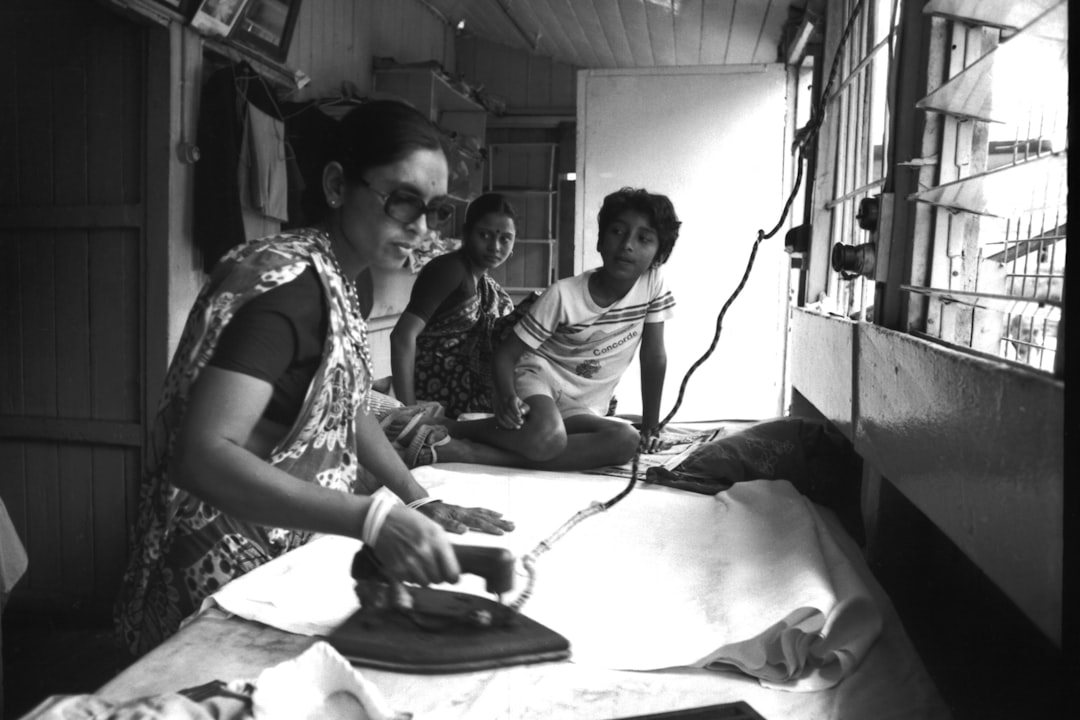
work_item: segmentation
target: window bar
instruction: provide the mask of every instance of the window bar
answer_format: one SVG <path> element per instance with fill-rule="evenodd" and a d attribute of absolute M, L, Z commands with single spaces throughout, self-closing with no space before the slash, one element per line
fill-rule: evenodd
<path fill-rule="evenodd" d="M 1032 276 L 1030 268 L 1033 252 L 1027 252 L 1024 254 L 1023 267 L 1023 272 L 1019 274 L 1021 278 L 1022 295 L 1025 297 L 1035 297 L 1037 293 L 1037 285 L 1033 282 L 1029 294 L 1029 280 Z M 1034 227 L 1035 213 L 1030 213 L 1027 218 L 1026 238 L 1031 238 L 1035 236 Z"/>
<path fill-rule="evenodd" d="M 1056 230 L 1061 227 L 1060 214 L 1060 207 L 1055 211 L 1054 220 L 1055 235 L 1050 244 L 1050 266 L 1052 271 L 1059 271 L 1064 277 L 1064 267 L 1059 267 L 1056 260 L 1057 254 L 1057 248 L 1059 240 Z M 1063 295 L 1064 278 L 1061 282 Z M 1050 297 L 1055 296 L 1051 289 Z"/>
<path fill-rule="evenodd" d="M 908 284 L 901 284 L 900 289 L 905 292 L 914 293 L 937 298 L 944 303 L 956 303 L 986 309 L 996 305 L 1006 304 L 1011 305 L 1033 305 L 1054 308 L 1063 308 L 1062 300 L 1022 297 L 1010 294 L 1003 294 L 958 290 L 949 288 L 927 287 Z"/>
<path fill-rule="evenodd" d="M 840 175 L 836 190 L 837 194 L 844 194 L 849 191 L 853 183 L 851 178 L 854 161 L 852 154 L 852 140 L 854 113 L 854 104 L 849 85 L 843 92 L 841 102 L 843 120 L 843 171 Z"/>
<path fill-rule="evenodd" d="M 1047 349 L 1046 341 L 1050 338 L 1047 334 L 1048 318 L 1042 317 L 1042 342 L 1034 342 L 1035 338 L 1035 318 L 1031 317 L 1031 348 L 1034 348 L 1037 361 L 1036 366 L 1043 370 L 1042 363 L 1043 354 Z"/>
<path fill-rule="evenodd" d="M 866 184 L 865 152 L 867 109 L 865 87 L 865 69 L 860 69 L 852 85 L 853 105 L 853 113 L 855 117 L 852 145 L 853 169 L 852 186 Z"/>
<path fill-rule="evenodd" d="M 842 79 L 835 88 L 829 98 L 830 103 L 841 94 L 855 78 L 860 70 L 871 61 L 876 54 L 884 47 L 888 45 L 889 38 L 885 38 L 874 46 L 871 50 L 870 54 L 860 60 L 850 72 L 842 73 Z M 844 57 L 850 61 L 851 59 L 850 49 L 845 47 L 845 53 Z"/>
<path fill-rule="evenodd" d="M 873 92 L 873 80 L 872 76 L 873 62 L 871 62 L 864 71 L 860 82 L 861 88 L 861 103 L 863 107 L 863 119 L 860 125 L 860 134 L 862 138 L 861 156 L 864 160 L 861 169 L 861 183 L 865 185 L 872 179 L 874 166 L 873 151 L 874 146 L 872 130 L 872 122 L 873 114 L 872 109 L 874 97 Z"/>

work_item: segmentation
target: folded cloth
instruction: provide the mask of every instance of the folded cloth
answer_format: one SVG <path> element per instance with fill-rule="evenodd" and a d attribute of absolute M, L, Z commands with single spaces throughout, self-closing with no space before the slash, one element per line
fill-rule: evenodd
<path fill-rule="evenodd" d="M 26 571 L 28 564 L 27 555 L 4 504 L 0 498 L 0 610 L 3 605 L 3 600 Z"/>
<path fill-rule="evenodd" d="M 739 590 L 744 599 L 735 605 L 774 622 L 759 633 L 722 646 L 695 664 L 714 669 L 728 664 L 760 679 L 764 685 L 785 689 L 812 691 L 832 687 L 849 674 L 862 660 L 882 630 L 882 616 L 863 581 L 831 535 L 815 507 L 786 481 L 740 484 L 723 494 L 727 503 L 742 506 L 729 515 L 733 521 L 725 534 L 729 537 L 736 535 L 760 562 L 754 574 L 742 577 Z M 745 627 L 755 627 L 756 618 L 745 617 L 739 624 Z"/>
<path fill-rule="evenodd" d="M 332 720 L 336 718 L 366 718 L 370 720 L 408 720 L 413 715 L 394 711 L 376 686 L 365 678 L 341 655 L 326 642 L 317 642 L 297 657 L 264 670 L 255 682 L 252 696 L 254 720 Z"/>
<path fill-rule="evenodd" d="M 351 666 L 348 661 L 325 642 L 317 642 L 299 655 L 262 671 L 256 679 L 216 680 L 198 686 L 117 703 L 92 694 L 52 695 L 37 706 L 23 720 L 144 720 L 152 718 L 168 718 L 172 720 L 334 720 L 338 718 L 366 718 L 370 720 L 408 720 L 413 715 L 393 710 L 378 688 Z"/>
<path fill-rule="evenodd" d="M 227 584 L 220 590 L 203 601 L 200 612 L 218 608 L 228 613 L 301 635 L 326 635 L 360 608 L 351 571 L 353 558 L 362 545 L 361 541 L 346 537 L 329 535 L 318 537 L 272 561 Z"/>
<path fill-rule="evenodd" d="M 800 691 L 822 690 L 838 683 L 858 666 L 881 632 L 881 613 L 846 555 L 835 543 L 813 504 L 785 481 L 747 481 L 712 497 L 644 484 L 610 509 L 582 521 L 536 558 L 535 584 L 521 612 L 570 639 L 573 662 L 617 670 L 655 670 L 674 667 L 734 668 L 768 686 Z M 539 472 L 450 463 L 415 469 L 416 480 L 447 502 L 460 505 L 489 507 L 516 521 L 516 530 L 503 536 L 471 534 L 465 543 L 506 547 L 519 558 L 533 550 L 580 510 L 614 495 L 622 488 L 609 477 L 576 473 Z M 207 601 L 235 614 L 294 632 L 326 636 L 358 607 L 348 568 L 359 542 L 328 536 L 301 547 L 230 583 Z M 468 574 L 452 589 L 487 596 L 482 579 Z"/>

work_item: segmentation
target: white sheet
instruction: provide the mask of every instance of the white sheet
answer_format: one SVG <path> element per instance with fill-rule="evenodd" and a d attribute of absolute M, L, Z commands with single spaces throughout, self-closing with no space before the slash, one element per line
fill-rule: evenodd
<path fill-rule="evenodd" d="M 881 630 L 881 616 L 860 579 L 823 524 L 814 507 L 785 482 L 754 481 L 713 497 L 642 484 L 611 510 L 586 519 L 538 558 L 535 590 L 522 612 L 569 638 L 573 662 L 608 669 L 637 670 L 730 664 L 772 686 L 813 691 L 835 685 L 858 664 Z M 455 504 L 483 506 L 501 511 L 518 525 L 514 532 L 501 537 L 469 534 L 460 543 L 505 546 L 520 558 L 591 502 L 608 500 L 626 485 L 621 479 L 572 473 L 543 473 L 450 464 L 418 469 L 415 476 L 432 494 Z M 327 536 L 228 585 L 208 601 L 238 615 L 293 632 L 315 635 L 327 633 L 358 608 L 348 571 L 357 541 Z M 481 579 L 467 575 L 455 589 L 485 595 Z"/>

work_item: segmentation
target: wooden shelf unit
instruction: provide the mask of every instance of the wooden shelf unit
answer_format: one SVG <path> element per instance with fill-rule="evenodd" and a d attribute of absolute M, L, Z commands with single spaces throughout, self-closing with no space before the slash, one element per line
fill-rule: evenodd
<path fill-rule="evenodd" d="M 509 197 L 518 213 L 515 253 L 505 264 L 490 273 L 517 301 L 531 292 L 544 289 L 557 278 L 558 260 L 557 222 L 559 217 L 556 160 L 559 145 L 555 142 L 507 142 L 488 144 L 489 158 L 485 191 L 501 193 Z"/>

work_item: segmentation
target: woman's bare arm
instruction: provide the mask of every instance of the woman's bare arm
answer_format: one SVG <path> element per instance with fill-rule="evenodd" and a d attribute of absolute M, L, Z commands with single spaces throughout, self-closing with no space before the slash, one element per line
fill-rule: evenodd
<path fill-rule="evenodd" d="M 416 404 L 416 398 L 414 381 L 416 354 L 416 342 L 419 335 L 426 326 L 426 322 L 415 314 L 405 311 L 400 316 L 390 335 L 392 381 L 395 397 L 406 405 Z"/>
<path fill-rule="evenodd" d="M 178 435 L 170 477 L 175 484 L 230 515 L 257 524 L 360 538 L 363 524 L 372 498 L 335 491 L 294 477 L 268 463 L 265 458 L 273 444 L 259 421 L 273 391 L 268 382 L 240 373 L 207 366 L 190 392 L 188 409 Z M 458 569 L 449 542 L 439 526 L 415 512 L 399 506 L 392 511 L 374 548 L 393 576 L 415 582 L 439 582 L 456 580 Z"/>

